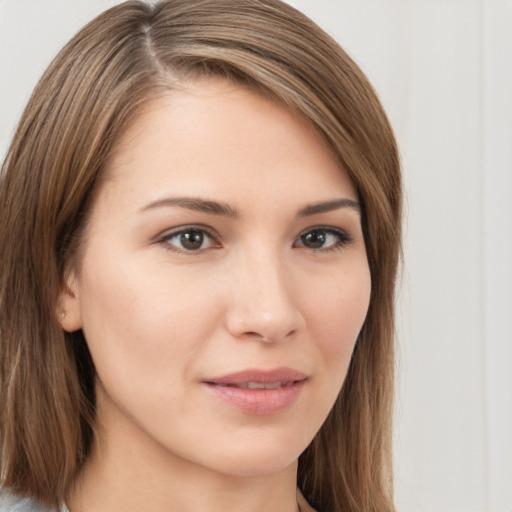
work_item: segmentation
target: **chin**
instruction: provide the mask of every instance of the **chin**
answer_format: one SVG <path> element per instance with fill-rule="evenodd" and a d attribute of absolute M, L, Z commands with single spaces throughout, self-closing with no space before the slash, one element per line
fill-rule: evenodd
<path fill-rule="evenodd" d="M 271 476 L 291 469 L 295 474 L 298 458 L 298 456 L 286 456 L 285 454 L 273 453 L 264 454 L 248 451 L 243 459 L 232 457 L 225 458 L 217 468 L 217 472 L 227 475 L 244 478 L 259 478 Z"/>
<path fill-rule="evenodd" d="M 295 471 L 299 456 L 306 448 L 310 441 L 298 439 L 294 442 L 290 435 L 262 436 L 256 433 L 252 436 L 246 436 L 235 444 L 233 437 L 228 444 L 223 446 L 219 444 L 214 451 L 210 451 L 209 458 L 212 463 L 207 465 L 213 468 L 214 466 L 219 473 L 239 477 L 263 477 L 273 475 L 289 469 Z"/>

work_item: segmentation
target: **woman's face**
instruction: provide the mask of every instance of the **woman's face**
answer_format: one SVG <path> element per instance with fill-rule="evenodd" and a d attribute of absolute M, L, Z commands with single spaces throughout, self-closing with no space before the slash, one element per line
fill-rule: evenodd
<path fill-rule="evenodd" d="M 233 475 L 265 475 L 292 466 L 322 425 L 343 384 L 355 342 L 368 310 L 371 284 L 356 193 L 344 171 L 311 126 L 276 103 L 242 87 L 220 80 L 194 82 L 151 103 L 120 138 L 92 208 L 79 272 L 72 274 L 61 302 L 67 314 L 61 323 L 66 330 L 83 329 L 97 372 L 97 418 L 103 432 L 117 432 L 119 440 L 134 453 L 154 452 L 176 463 Z"/>

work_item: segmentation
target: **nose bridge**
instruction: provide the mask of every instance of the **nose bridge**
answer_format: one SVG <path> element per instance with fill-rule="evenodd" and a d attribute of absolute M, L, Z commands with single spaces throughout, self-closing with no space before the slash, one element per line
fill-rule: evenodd
<path fill-rule="evenodd" d="M 291 269 L 287 265 L 284 255 L 277 249 L 267 244 L 261 244 L 242 252 L 239 256 L 237 262 L 232 270 L 235 274 L 232 282 L 234 287 L 229 317 L 229 329 L 237 336 L 256 335 L 267 341 L 279 341 L 296 332 L 301 327 L 301 315 L 294 301 L 292 286 Z"/>

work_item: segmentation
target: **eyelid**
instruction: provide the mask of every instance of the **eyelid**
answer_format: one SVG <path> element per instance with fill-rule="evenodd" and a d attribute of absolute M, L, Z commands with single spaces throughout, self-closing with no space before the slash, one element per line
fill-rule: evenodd
<path fill-rule="evenodd" d="M 196 251 L 188 251 L 185 249 L 181 249 L 170 244 L 169 239 L 186 232 L 193 231 L 198 231 L 203 233 L 213 240 L 216 245 L 220 244 L 220 237 L 218 233 L 208 226 L 197 224 L 189 224 L 180 226 L 166 230 L 156 237 L 155 242 L 165 246 L 165 249 L 177 253 L 191 255 L 197 255 L 211 248 L 199 249 Z"/>
<path fill-rule="evenodd" d="M 210 249 L 220 247 L 220 236 L 215 230 L 208 226 L 200 224 L 188 224 L 165 230 L 155 238 L 155 243 L 163 245 L 165 249 L 177 253 L 191 255 L 198 255 Z M 311 226 L 301 231 L 293 243 L 293 247 L 303 248 L 315 253 L 320 253 L 329 252 L 341 249 L 349 244 L 353 242 L 353 238 L 346 229 L 327 225 L 318 225 L 316 226 Z M 213 241 L 214 246 L 203 249 L 191 250 L 181 249 L 169 243 L 170 239 L 181 234 L 191 231 L 198 231 L 203 233 Z M 322 231 L 337 237 L 337 242 L 327 247 L 313 248 L 308 247 L 302 243 L 298 243 L 303 236 L 314 231 Z"/>
<path fill-rule="evenodd" d="M 338 227 L 322 225 L 312 226 L 300 232 L 294 244 L 295 247 L 302 247 L 316 253 L 322 253 L 329 252 L 341 249 L 353 242 L 353 238 L 347 230 Z M 323 231 L 333 235 L 338 238 L 338 242 L 328 247 L 315 249 L 306 247 L 304 244 L 296 245 L 297 241 L 307 234 L 314 231 Z"/>

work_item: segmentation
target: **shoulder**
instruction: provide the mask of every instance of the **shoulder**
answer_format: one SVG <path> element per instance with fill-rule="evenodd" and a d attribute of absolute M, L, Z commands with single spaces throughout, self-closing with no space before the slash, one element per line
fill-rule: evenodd
<path fill-rule="evenodd" d="M 0 488 L 0 512 L 55 512 L 49 508 L 37 503 L 29 498 L 21 497 L 10 493 Z M 67 508 L 62 508 L 60 512 L 64 512 Z"/>

